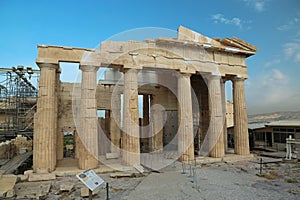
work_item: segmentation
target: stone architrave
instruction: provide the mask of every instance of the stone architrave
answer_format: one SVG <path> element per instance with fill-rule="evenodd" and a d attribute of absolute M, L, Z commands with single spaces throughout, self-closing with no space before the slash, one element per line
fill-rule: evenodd
<path fill-rule="evenodd" d="M 56 72 L 58 68 L 58 64 L 38 63 L 40 69 L 39 88 L 37 106 L 37 111 L 34 118 L 34 138 L 33 149 L 33 167 L 34 171 L 39 173 L 50 172 L 54 170 L 56 165 L 56 135 L 57 129 L 57 104 L 56 77 L 57 79 Z"/>
<path fill-rule="evenodd" d="M 181 161 L 189 161 L 194 160 L 194 144 L 193 121 L 192 108 L 191 89 L 190 74 L 185 73 L 178 76 L 178 99 L 179 103 L 178 107 L 179 111 L 178 117 L 179 121 L 178 123 L 179 127 L 178 134 L 178 149 L 179 153 L 182 153 Z"/>
<path fill-rule="evenodd" d="M 210 150 L 210 155 L 211 157 L 220 158 L 224 157 L 225 154 L 224 149 L 224 137 L 223 132 L 224 120 L 222 104 L 222 97 L 221 86 L 220 81 L 221 77 L 217 75 L 211 75 L 209 78 L 209 85 L 208 83 L 209 91 L 209 100 L 210 116 L 209 137 L 209 141 L 210 145 L 213 145 L 211 152 Z"/>
<path fill-rule="evenodd" d="M 234 149 L 236 154 L 241 155 L 248 155 L 250 154 L 249 147 L 248 124 L 247 114 L 246 107 L 246 103 L 244 85 L 244 79 L 239 77 L 235 77 L 233 81 L 233 90 L 234 112 Z"/>
<path fill-rule="evenodd" d="M 140 164 L 140 152 L 139 129 L 139 125 L 138 102 L 138 96 L 137 73 L 137 69 L 125 69 L 124 78 L 124 105 L 123 110 L 124 129 L 122 141 L 123 147 L 123 154 L 122 156 L 124 164 L 131 165 Z"/>
<path fill-rule="evenodd" d="M 79 135 L 81 142 L 81 146 L 79 154 L 80 156 L 78 162 L 80 170 L 81 169 L 95 168 L 98 167 L 98 122 L 97 117 L 96 92 L 97 85 L 96 82 L 96 74 L 98 67 L 86 65 L 81 65 L 80 69 L 82 72 L 81 93 L 80 110 L 80 129 Z"/>

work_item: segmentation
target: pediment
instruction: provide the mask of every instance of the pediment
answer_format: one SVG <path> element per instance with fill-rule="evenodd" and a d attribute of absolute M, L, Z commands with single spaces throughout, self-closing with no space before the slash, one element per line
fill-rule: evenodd
<path fill-rule="evenodd" d="M 178 27 L 178 40 L 194 42 L 207 48 L 211 47 L 212 48 L 223 49 L 221 50 L 230 51 L 235 53 L 239 52 L 248 55 L 246 56 L 254 55 L 258 49 L 257 47 L 243 40 L 236 37 L 220 39 L 218 38 L 211 38 L 194 31 L 183 26 Z"/>

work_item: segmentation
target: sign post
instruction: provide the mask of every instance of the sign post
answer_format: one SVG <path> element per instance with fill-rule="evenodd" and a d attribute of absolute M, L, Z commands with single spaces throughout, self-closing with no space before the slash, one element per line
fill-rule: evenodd
<path fill-rule="evenodd" d="M 92 192 L 97 188 L 103 183 L 104 183 L 104 180 L 96 174 L 93 170 L 89 169 L 76 175 L 77 178 L 87 187 L 88 187 L 89 191 L 89 199 L 92 199 Z"/>

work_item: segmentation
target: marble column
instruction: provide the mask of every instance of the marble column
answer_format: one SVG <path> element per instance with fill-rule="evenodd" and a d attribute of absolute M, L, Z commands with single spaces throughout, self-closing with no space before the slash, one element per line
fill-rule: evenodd
<path fill-rule="evenodd" d="M 79 160 L 80 156 L 80 153 L 83 146 L 81 142 L 81 140 L 78 133 L 79 129 L 78 128 L 80 127 L 77 127 L 77 130 L 74 131 L 74 135 L 75 147 L 75 159 Z"/>
<path fill-rule="evenodd" d="M 144 146 L 143 147 L 143 152 L 149 152 L 149 113 L 149 96 L 148 94 L 144 94 L 143 97 L 143 121 L 142 125 L 143 125 L 142 129 L 143 131 L 141 140 Z"/>
<path fill-rule="evenodd" d="M 104 127 L 105 130 L 104 131 L 107 139 L 105 139 L 105 152 L 107 153 L 111 152 L 111 117 L 110 119 L 111 114 L 110 110 L 105 110 L 105 114 Z M 99 149 L 101 148 L 101 144 L 99 144 Z M 103 139 L 101 138 L 100 140 L 102 141 Z"/>
<path fill-rule="evenodd" d="M 80 170 L 81 169 L 95 168 L 98 167 L 98 120 L 97 116 L 96 93 L 97 84 L 96 79 L 96 73 L 99 67 L 85 65 L 81 65 L 80 68 L 82 72 L 81 93 L 80 105 L 80 124 L 81 122 L 79 135 L 81 142 L 82 146 L 81 146 L 79 154 L 80 156 L 78 162 Z"/>
<path fill-rule="evenodd" d="M 151 104 L 151 121 L 150 119 L 152 135 L 151 140 L 151 152 L 154 152 L 159 153 L 163 152 L 163 124 L 164 118 L 163 120 L 164 114 L 164 110 L 163 112 L 162 107 L 155 103 L 155 98 L 156 97 L 152 96 L 150 104 Z"/>
<path fill-rule="evenodd" d="M 226 100 L 225 83 L 227 81 L 223 78 L 220 80 L 221 84 L 221 92 L 222 106 L 223 110 L 224 124 L 223 131 L 224 137 L 223 135 L 224 139 L 224 149 L 225 153 L 227 152 L 228 148 L 228 138 L 227 127 L 226 110 Z"/>
<path fill-rule="evenodd" d="M 248 124 L 247 114 L 246 107 L 246 103 L 244 85 L 244 79 L 239 77 L 235 77 L 233 81 L 233 90 L 234 112 L 234 149 L 236 154 L 241 155 L 248 155 L 250 154 L 249 147 Z"/>
<path fill-rule="evenodd" d="M 56 165 L 56 155 L 57 117 L 57 104 L 56 77 L 57 79 L 56 73 L 58 68 L 58 64 L 38 63 L 40 69 L 39 88 L 37 104 L 37 111 L 34 118 L 34 125 L 33 164 L 33 168 L 35 172 L 40 173 L 44 173 L 50 172 L 54 170 Z"/>
<path fill-rule="evenodd" d="M 56 149 L 57 153 L 57 160 L 62 160 L 64 156 L 64 132 L 62 128 L 59 129 L 58 127 L 62 127 L 63 126 L 59 126 L 59 124 L 61 117 L 61 103 L 60 94 L 61 86 L 60 88 L 61 83 L 60 78 L 61 70 L 59 67 L 56 74 L 56 88 L 57 96 L 56 94 L 57 102 L 57 122 L 54 124 L 57 124 L 57 145 Z"/>
<path fill-rule="evenodd" d="M 189 161 L 194 159 L 194 144 L 193 121 L 192 104 L 191 93 L 191 89 L 190 74 L 181 74 L 178 78 L 178 99 L 179 103 L 178 108 L 179 109 L 178 116 L 179 121 L 178 123 L 179 127 L 178 134 L 178 150 L 182 155 L 181 160 L 184 161 Z"/>
<path fill-rule="evenodd" d="M 211 157 L 220 158 L 224 157 L 225 154 L 224 149 L 224 141 L 223 137 L 224 121 L 222 105 L 222 97 L 221 86 L 220 81 L 221 77 L 217 75 L 211 75 L 209 78 L 209 95 L 210 99 L 209 103 L 210 115 L 211 115 L 210 120 L 211 118 L 209 129 L 209 142 L 212 148 L 213 149 L 209 152 Z"/>
<path fill-rule="evenodd" d="M 124 122 L 123 127 L 124 125 L 123 140 L 123 154 L 122 156 L 124 164 L 129 165 L 140 164 L 140 152 L 139 129 L 139 124 L 138 101 L 138 96 L 137 73 L 137 69 L 125 69 L 124 80 L 124 97 L 123 118 Z"/>
<path fill-rule="evenodd" d="M 120 145 L 121 135 L 121 131 L 119 126 L 121 126 L 121 112 L 120 114 L 121 108 L 121 99 L 120 92 L 116 92 L 116 95 L 112 96 L 112 97 L 111 101 L 113 106 L 111 111 L 110 118 L 110 127 L 111 145 L 111 152 L 114 153 L 119 154 L 121 146 Z"/>

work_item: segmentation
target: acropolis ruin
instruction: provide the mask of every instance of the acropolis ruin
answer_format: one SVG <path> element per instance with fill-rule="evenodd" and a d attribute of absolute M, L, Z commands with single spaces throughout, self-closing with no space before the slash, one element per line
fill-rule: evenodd
<path fill-rule="evenodd" d="M 74 133 L 74 155 L 73 159 L 79 169 L 97 168 L 107 156 L 111 155 L 123 165 L 127 166 L 140 165 L 143 161 L 141 154 L 165 154 L 169 152 L 177 152 L 178 158 L 182 161 L 191 161 L 200 156 L 208 156 L 216 158 L 222 158 L 226 156 L 227 148 L 227 137 L 225 105 L 226 101 L 225 86 L 226 81 L 231 81 L 233 90 L 234 122 L 234 154 L 249 156 L 249 145 L 247 116 L 244 83 L 248 77 L 246 59 L 256 53 L 256 47 L 238 38 L 213 39 L 202 35 L 180 25 L 177 38 L 165 38 L 149 39 L 142 41 L 105 41 L 100 43 L 100 49 L 95 49 L 42 45 L 38 45 L 38 55 L 36 62 L 40 69 L 40 73 L 37 109 L 34 120 L 33 165 L 34 171 L 38 173 L 53 172 L 60 161 L 64 159 L 64 133 L 68 131 Z M 60 62 L 79 63 L 80 77 L 80 82 L 68 83 L 60 81 Z M 100 123 L 97 114 L 99 110 L 105 111 L 105 119 Z M 106 68 L 101 79 L 97 76 L 97 71 Z M 142 118 L 139 112 L 142 108 Z M 143 99 L 141 104 L 138 99 Z"/>

